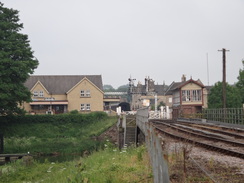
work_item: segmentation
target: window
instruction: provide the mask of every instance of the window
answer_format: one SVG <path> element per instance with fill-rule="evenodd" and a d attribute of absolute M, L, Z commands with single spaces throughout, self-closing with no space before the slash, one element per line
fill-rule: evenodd
<path fill-rule="evenodd" d="M 172 103 L 172 98 L 171 97 L 168 99 L 169 103 Z"/>
<path fill-rule="evenodd" d="M 202 99 L 202 95 L 201 90 L 182 90 L 182 101 L 201 101 Z"/>
<path fill-rule="evenodd" d="M 201 91 L 202 90 L 193 90 L 192 93 L 193 101 L 201 101 L 202 99 L 202 95 L 200 94 L 202 94 Z"/>
<path fill-rule="evenodd" d="M 86 110 L 90 110 L 90 104 L 86 104 Z"/>
<path fill-rule="evenodd" d="M 39 92 L 39 97 L 44 97 L 44 92 L 42 91 Z"/>
<path fill-rule="evenodd" d="M 81 110 L 84 111 L 85 109 L 85 104 L 81 104 Z"/>
<path fill-rule="evenodd" d="M 90 90 L 81 90 L 81 97 L 90 97 Z"/>
<path fill-rule="evenodd" d="M 191 94 L 190 90 L 186 90 L 186 101 L 191 101 Z"/>
<path fill-rule="evenodd" d="M 81 97 L 84 97 L 85 95 L 85 91 L 83 90 L 81 90 Z"/>
<path fill-rule="evenodd" d="M 34 91 L 33 93 L 34 97 L 38 97 L 38 91 Z"/>
<path fill-rule="evenodd" d="M 182 101 L 190 101 L 191 95 L 191 94 L 190 90 L 182 90 Z"/>
<path fill-rule="evenodd" d="M 90 97 L 90 90 L 87 90 L 86 93 L 86 97 Z"/>
<path fill-rule="evenodd" d="M 90 108 L 90 104 L 81 104 L 81 111 L 85 111 L 92 110 Z"/>

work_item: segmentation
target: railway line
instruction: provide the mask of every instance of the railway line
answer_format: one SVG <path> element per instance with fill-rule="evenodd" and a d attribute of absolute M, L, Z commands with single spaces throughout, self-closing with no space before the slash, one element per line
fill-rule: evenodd
<path fill-rule="evenodd" d="M 172 122 L 167 122 L 160 120 L 152 120 L 151 122 L 158 132 L 164 135 L 172 137 L 180 140 L 186 142 L 194 144 L 208 149 L 209 150 L 218 152 L 232 156 L 237 157 L 244 159 L 244 130 L 236 128 L 220 126 L 215 125 L 206 123 L 202 124 L 191 122 L 191 123 L 171 121 Z"/>

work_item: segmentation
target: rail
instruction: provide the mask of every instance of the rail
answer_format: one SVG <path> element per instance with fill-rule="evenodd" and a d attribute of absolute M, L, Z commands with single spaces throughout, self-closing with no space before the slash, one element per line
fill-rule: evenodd
<path fill-rule="evenodd" d="M 177 126 L 170 124 L 169 124 L 162 122 L 158 122 L 154 121 L 153 124 L 157 130 L 164 134 L 183 141 L 191 143 L 197 145 L 225 154 L 237 157 L 244 159 L 244 155 L 243 151 L 232 149 L 232 147 L 239 147 L 242 148 L 244 145 L 243 143 L 237 141 L 233 141 L 228 139 L 222 139 L 218 137 L 214 137 L 213 134 L 206 135 L 202 135 L 202 132 L 193 132 L 186 130 L 181 126 Z M 220 141 L 226 143 L 233 145 L 226 148 L 224 146 L 220 145 L 216 145 L 215 143 L 211 143 L 197 139 L 196 137 L 198 137 L 208 139 L 211 141 L 216 141 L 219 143 Z M 176 131 L 166 130 L 167 129 L 161 127 L 161 125 L 166 126 L 170 128 L 175 130 Z M 186 134 L 188 135 L 182 135 L 177 132 L 182 132 Z M 159 124 L 160 126 L 157 125 Z"/>

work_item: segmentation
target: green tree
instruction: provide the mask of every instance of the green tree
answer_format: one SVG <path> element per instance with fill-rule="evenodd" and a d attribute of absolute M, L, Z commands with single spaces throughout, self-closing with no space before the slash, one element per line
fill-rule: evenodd
<path fill-rule="evenodd" d="M 26 81 L 30 74 L 32 74 L 37 67 L 38 66 L 38 62 L 33 55 L 33 52 L 30 47 L 27 35 L 20 33 L 21 29 L 23 29 L 23 24 L 19 22 L 18 11 L 4 7 L 4 4 L 0 2 L 0 114 L 20 113 L 21 109 L 17 106 L 25 101 L 29 102 L 31 98 L 31 94 L 28 89 L 24 86 L 24 82 Z"/>
<path fill-rule="evenodd" d="M 242 106 L 241 101 L 241 97 L 240 92 L 237 87 L 233 86 L 232 86 L 227 83 L 226 86 L 226 107 L 229 108 L 238 108 Z M 222 82 L 216 82 L 214 86 L 210 91 L 210 93 L 208 97 L 208 107 L 211 108 L 221 108 L 223 107 L 222 96 Z"/>
<path fill-rule="evenodd" d="M 243 69 L 240 69 L 239 72 L 239 76 L 237 77 L 238 81 L 236 84 L 236 85 L 239 90 L 241 94 L 241 98 L 242 104 L 244 104 L 244 59 L 242 60 L 243 68 Z"/>
<path fill-rule="evenodd" d="M 127 92 L 128 90 L 128 86 L 129 88 L 128 84 L 126 85 L 122 85 L 118 87 L 116 91 L 119 92 Z"/>
<path fill-rule="evenodd" d="M 103 84 L 103 90 L 106 92 L 114 92 L 115 90 L 112 86 L 112 85 L 105 84 L 104 86 Z"/>

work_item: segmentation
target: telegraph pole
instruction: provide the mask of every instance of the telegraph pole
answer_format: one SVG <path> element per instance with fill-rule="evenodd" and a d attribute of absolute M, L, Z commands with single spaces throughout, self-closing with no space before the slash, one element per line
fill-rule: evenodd
<path fill-rule="evenodd" d="M 223 107 L 225 110 L 226 106 L 226 51 L 228 51 L 230 50 L 226 50 L 224 47 L 222 50 L 217 50 L 220 51 L 221 51 L 223 55 L 223 76 L 222 89 L 222 93 Z"/>

